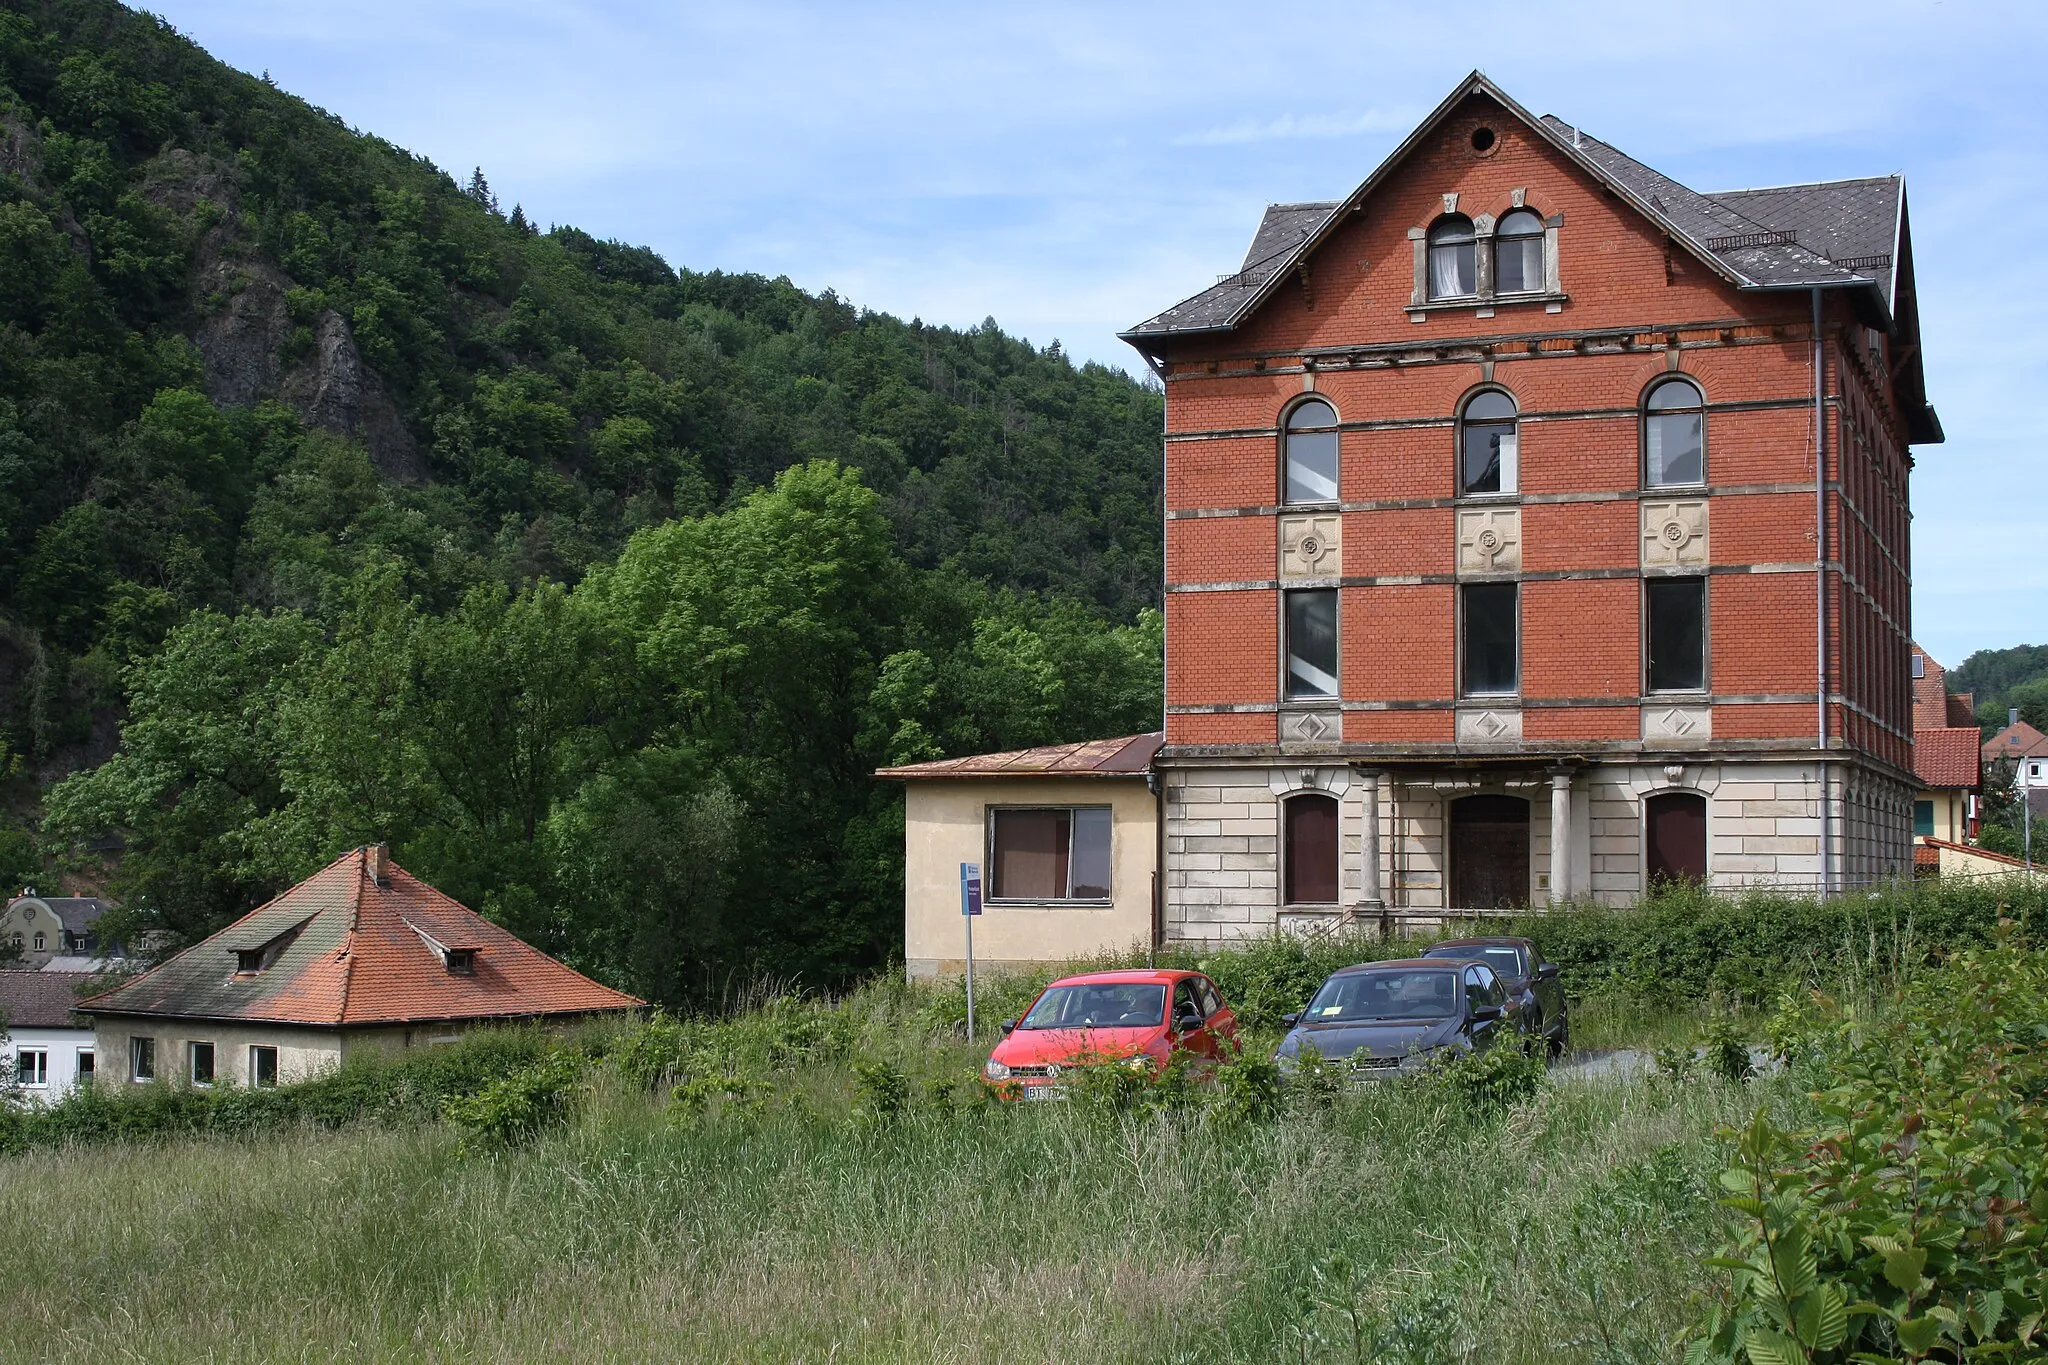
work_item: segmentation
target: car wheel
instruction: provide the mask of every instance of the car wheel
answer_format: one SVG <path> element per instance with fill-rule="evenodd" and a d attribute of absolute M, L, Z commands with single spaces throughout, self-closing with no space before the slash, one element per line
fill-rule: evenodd
<path fill-rule="evenodd" d="M 1527 1023 L 1521 1040 L 1525 1054 L 1535 1055 L 1544 1037 L 1544 1022 L 1540 1010 L 1534 1010 L 1526 1017 Z"/>

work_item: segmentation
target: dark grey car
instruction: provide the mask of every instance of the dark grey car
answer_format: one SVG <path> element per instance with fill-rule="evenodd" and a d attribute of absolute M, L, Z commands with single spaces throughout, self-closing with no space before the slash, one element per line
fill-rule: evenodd
<path fill-rule="evenodd" d="M 1283 1068 L 1291 1068 L 1307 1045 L 1328 1060 L 1350 1062 L 1361 1076 L 1390 1076 L 1419 1069 L 1438 1056 L 1481 1050 L 1520 1031 L 1520 1011 L 1504 986 L 1485 962 L 1412 959 L 1356 965 L 1329 976 L 1301 1014 L 1282 1016 L 1289 1030 L 1275 1054 Z"/>
<path fill-rule="evenodd" d="M 1545 961 L 1534 943 L 1524 937 L 1492 936 L 1440 941 L 1423 952 L 1424 959 L 1478 960 L 1489 964 L 1518 1002 L 1527 1032 L 1544 1037 L 1552 1057 L 1569 1050 L 1570 1038 L 1568 1007 L 1556 964 Z"/>

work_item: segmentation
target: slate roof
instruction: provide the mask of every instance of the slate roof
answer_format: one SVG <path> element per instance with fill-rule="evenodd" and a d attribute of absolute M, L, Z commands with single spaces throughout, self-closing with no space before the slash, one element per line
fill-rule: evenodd
<path fill-rule="evenodd" d="M 1916 729 L 1914 733 L 1914 770 L 1920 781 L 1928 788 L 1961 789 L 1976 788 L 1980 782 L 1980 733 L 1975 726 Z"/>
<path fill-rule="evenodd" d="M 388 862 L 381 882 L 375 874 L 376 850 L 358 848 L 218 933 L 135 980 L 80 1003 L 85 1012 L 247 1020 L 331 1027 L 571 1015 L 631 1009 L 643 1002 L 590 980 Z M 438 947 L 475 949 L 474 975 L 451 975 Z M 251 973 L 237 972 L 238 952 L 264 950 L 267 965 Z"/>
<path fill-rule="evenodd" d="M 86 1029 L 91 1027 L 90 1021 L 73 1013 L 73 1007 L 79 1002 L 79 989 L 94 978 L 90 974 L 41 971 L 10 970 L 0 972 L 0 1017 L 9 1027 Z"/>
<path fill-rule="evenodd" d="M 1441 118 L 1470 94 L 1483 93 L 1523 120 L 1558 151 L 1617 192 L 1718 273 L 1744 289 L 1843 287 L 1870 289 L 1890 308 L 1904 183 L 1895 176 L 1702 195 L 1554 116 L 1534 117 L 1480 73 L 1474 72 L 1345 200 L 1333 203 L 1270 206 L 1247 256 L 1247 268 L 1120 334 L 1133 344 L 1168 336 L 1227 330 L 1244 320 L 1272 291 L 1273 281 L 1320 241 L 1346 206 L 1359 204 Z M 1830 258 L 1856 263 L 1882 256 L 1884 264 L 1845 266 Z M 1286 240 L 1318 214 L 1296 244 Z"/>
<path fill-rule="evenodd" d="M 95 923 L 109 907 L 106 902 L 94 897 L 53 897 L 25 894 L 10 900 L 7 908 L 11 910 L 25 900 L 47 908 L 56 916 L 64 929 L 74 934 L 90 933 Z"/>
<path fill-rule="evenodd" d="M 882 769 L 875 774 L 878 778 L 912 780 L 952 778 L 1023 777 L 1127 777 L 1145 774 L 1164 741 L 1164 733 L 1154 733 L 934 761 Z"/>

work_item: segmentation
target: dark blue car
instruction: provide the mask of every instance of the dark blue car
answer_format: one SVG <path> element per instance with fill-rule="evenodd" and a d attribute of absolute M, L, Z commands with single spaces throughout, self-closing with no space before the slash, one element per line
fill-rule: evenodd
<path fill-rule="evenodd" d="M 1422 1068 L 1438 1057 L 1485 1049 L 1502 1036 L 1515 1037 L 1522 1031 L 1519 1006 L 1491 967 L 1478 960 L 1410 959 L 1358 965 L 1341 970 L 1325 980 L 1302 1013 L 1282 1016 L 1289 1030 L 1275 1054 L 1282 1067 L 1291 1069 L 1305 1047 L 1313 1047 L 1325 1060 L 1349 1062 L 1362 1077 L 1399 1075 Z"/>

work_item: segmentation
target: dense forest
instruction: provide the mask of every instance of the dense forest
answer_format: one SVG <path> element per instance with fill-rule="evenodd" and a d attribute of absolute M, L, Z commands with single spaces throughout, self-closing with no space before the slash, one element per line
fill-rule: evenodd
<path fill-rule="evenodd" d="M 1946 677 L 1951 691 L 1975 693 L 1975 716 L 1987 738 L 2008 723 L 2009 709 L 2018 708 L 2026 721 L 2048 732 L 2048 645 L 2020 645 L 2004 649 L 1976 651 Z"/>
<path fill-rule="evenodd" d="M 127 931 L 172 946 L 212 930 L 356 842 L 389 838 L 405 865 L 581 967 L 651 998 L 679 1002 L 752 971 L 831 981 L 884 962 L 900 932 L 901 794 L 867 775 L 883 762 L 1156 728 L 1160 693 L 1159 395 L 1155 386 L 1004 335 L 992 320 L 966 332 L 871 313 L 780 280 L 673 269 L 654 253 L 501 210 L 480 170 L 463 181 L 212 58 L 157 19 L 102 0 L 0 0 L 0 878 L 102 885 L 123 902 Z"/>

